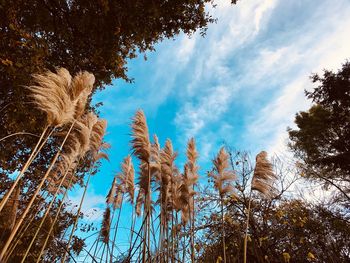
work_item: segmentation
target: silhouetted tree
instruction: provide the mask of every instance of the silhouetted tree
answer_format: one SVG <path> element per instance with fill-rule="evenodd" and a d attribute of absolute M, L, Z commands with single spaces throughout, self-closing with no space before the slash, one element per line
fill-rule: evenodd
<path fill-rule="evenodd" d="M 307 97 L 313 101 L 314 105 L 307 111 L 296 114 L 295 122 L 298 129 L 288 129 L 290 140 L 289 146 L 295 154 L 302 162 L 302 168 L 305 175 L 310 178 L 321 179 L 327 184 L 335 185 L 350 201 L 348 185 L 350 181 L 350 80 L 350 62 L 346 62 L 339 71 L 335 73 L 331 71 L 325 70 L 322 76 L 315 74 L 312 77 L 312 81 L 319 84 L 314 90 L 306 92 Z"/>

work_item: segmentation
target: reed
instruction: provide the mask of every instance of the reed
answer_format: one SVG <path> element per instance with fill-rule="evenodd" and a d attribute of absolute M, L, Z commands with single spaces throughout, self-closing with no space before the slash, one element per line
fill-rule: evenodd
<path fill-rule="evenodd" d="M 244 243 L 243 262 L 246 263 L 247 261 L 247 244 L 249 225 L 251 205 L 251 201 L 252 191 L 256 191 L 262 194 L 263 197 L 270 198 L 273 196 L 276 190 L 273 185 L 275 180 L 277 177 L 273 171 L 273 166 L 267 159 L 267 151 L 261 151 L 256 157 L 256 162 L 252 179 L 247 210 L 246 228 L 245 230 Z"/>
<path fill-rule="evenodd" d="M 222 147 L 216 157 L 214 158 L 213 163 L 214 167 L 212 172 L 208 175 L 213 178 L 214 184 L 215 189 L 219 192 L 221 209 L 221 213 L 222 235 L 223 259 L 224 263 L 226 263 L 226 249 L 225 238 L 224 205 L 224 199 L 227 194 L 234 194 L 234 189 L 232 183 L 236 178 L 234 171 L 228 169 L 229 167 L 229 156 L 226 151 L 224 147 Z"/>
<path fill-rule="evenodd" d="M 90 137 L 89 149 L 93 163 L 92 166 L 96 162 L 103 158 L 108 160 L 108 156 L 105 152 L 105 149 L 109 147 L 109 145 L 105 144 L 103 140 L 106 130 L 107 124 L 107 120 L 99 119 L 92 127 Z M 76 228 L 80 213 L 86 194 L 87 189 L 91 178 L 91 173 L 89 173 L 88 177 L 85 184 L 83 194 L 81 198 L 79 206 L 71 232 L 67 243 L 66 250 L 62 258 L 61 262 L 65 262 L 67 254 L 67 251 L 69 251 L 71 241 Z"/>
<path fill-rule="evenodd" d="M 146 260 L 146 246 L 148 249 L 148 258 L 150 258 L 150 218 L 149 214 L 151 213 L 151 181 L 152 183 L 151 174 L 150 162 L 151 150 L 151 146 L 146 119 L 146 118 L 142 110 L 138 110 L 135 115 L 133 119 L 131 127 L 132 129 L 132 138 L 131 142 L 133 154 L 140 160 L 140 174 L 138 184 L 140 189 L 139 194 L 137 200 L 137 207 L 136 211 L 138 214 L 138 210 L 143 204 L 144 208 L 144 214 L 146 221 L 144 231 L 144 235 L 146 241 L 147 239 L 147 244 L 143 244 L 142 262 L 144 263 Z"/>

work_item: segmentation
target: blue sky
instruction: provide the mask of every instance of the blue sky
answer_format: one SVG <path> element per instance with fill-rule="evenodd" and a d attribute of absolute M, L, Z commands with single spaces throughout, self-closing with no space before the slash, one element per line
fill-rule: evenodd
<path fill-rule="evenodd" d="M 325 0 L 321 1 L 301 0 L 243 0 L 233 7 L 230 0 L 218 1 L 215 9 L 208 9 L 218 20 L 216 24 L 210 25 L 207 34 L 203 39 L 198 33 L 190 37 L 181 34 L 174 40 L 166 40 L 156 46 L 156 52 L 147 53 L 147 62 L 142 56 L 129 62 L 129 76 L 136 80 L 132 85 L 116 79 L 112 85 L 95 95 L 94 101 L 105 104 L 100 108 L 102 117 L 108 120 L 106 141 L 112 145 L 110 152 L 110 162 L 104 162 L 100 172 L 93 178 L 84 207 L 85 213 L 97 209 L 90 220 L 99 220 L 104 207 L 104 198 L 123 158 L 129 153 L 130 121 L 136 110 L 142 108 L 146 113 L 150 134 L 157 134 L 162 145 L 168 137 L 173 141 L 174 147 L 179 153 L 179 166 L 184 162 L 184 153 L 187 141 L 191 137 L 195 137 L 200 155 L 200 163 L 202 175 L 209 167 L 210 161 L 224 141 L 235 148 L 249 150 L 253 155 L 262 150 L 267 150 L 271 155 L 285 153 L 287 137 L 286 127 L 293 126 L 294 113 L 308 108 L 310 104 L 304 97 L 304 90 L 314 87 L 309 78 L 311 73 L 322 72 L 322 69 L 339 69 L 346 58 L 350 58 L 350 6 L 348 0 Z M 127 226 L 130 216 L 127 210 L 122 216 L 122 225 Z M 83 191 L 78 188 L 71 198 L 75 201 Z"/>

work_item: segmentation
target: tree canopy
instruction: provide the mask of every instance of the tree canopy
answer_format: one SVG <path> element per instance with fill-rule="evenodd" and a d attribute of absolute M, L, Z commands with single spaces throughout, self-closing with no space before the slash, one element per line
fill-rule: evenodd
<path fill-rule="evenodd" d="M 295 122 L 298 128 L 294 130 L 290 129 L 289 133 L 291 141 L 290 145 L 294 152 L 300 157 L 309 165 L 313 165 L 334 170 L 340 169 L 345 174 L 350 174 L 350 63 L 346 62 L 341 69 L 336 73 L 326 70 L 322 77 L 316 74 L 312 76 L 312 82 L 320 84 L 313 91 L 306 92 L 307 97 L 315 103 L 307 112 L 301 112 L 296 115 Z"/>
<path fill-rule="evenodd" d="M 308 168 L 320 171 L 327 172 L 327 177 L 332 178 L 336 178 L 349 179 L 350 169 L 350 62 L 346 62 L 338 72 L 333 72 L 326 69 L 322 76 L 315 74 L 312 77 L 312 82 L 319 84 L 314 90 L 306 92 L 307 97 L 313 101 L 314 105 L 306 112 L 303 111 L 296 114 L 295 122 L 298 129 L 289 129 L 290 147 L 297 157 L 304 161 Z"/>

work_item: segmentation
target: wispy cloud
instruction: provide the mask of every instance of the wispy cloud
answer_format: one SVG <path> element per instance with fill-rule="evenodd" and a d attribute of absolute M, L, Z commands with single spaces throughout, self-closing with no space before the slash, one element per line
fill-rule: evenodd
<path fill-rule="evenodd" d="M 175 123 L 176 125 L 180 126 L 184 129 L 185 135 L 188 138 L 196 136 L 201 129 L 209 122 L 218 120 L 223 112 L 227 110 L 228 102 L 231 96 L 230 90 L 225 86 L 216 86 L 218 87 L 213 87 L 207 90 L 205 95 L 201 96 L 198 101 L 194 102 L 186 102 L 181 110 L 176 114 Z"/>
<path fill-rule="evenodd" d="M 216 146 L 227 137 L 221 138 L 224 132 L 212 134 L 212 130 L 230 124 L 233 130 L 239 130 L 236 140 L 230 141 L 229 143 L 255 150 L 262 148 L 275 152 L 284 151 L 287 138 L 286 127 L 293 125 L 294 116 L 297 111 L 306 109 L 309 105 L 304 96 L 304 90 L 312 86 L 308 76 L 313 72 L 318 72 L 323 68 L 337 68 L 350 54 L 349 36 L 350 32 L 350 18 L 346 15 L 350 11 L 345 1 L 326 1 L 318 7 L 306 5 L 303 10 L 304 16 L 298 25 L 293 21 L 284 21 L 282 15 L 288 12 L 293 12 L 292 16 L 298 19 L 298 13 L 303 7 L 302 3 L 289 4 L 290 11 L 284 9 L 281 1 L 246 1 L 237 6 L 221 8 L 219 7 L 216 13 L 219 19 L 219 26 L 213 29 L 214 33 L 207 36 L 205 41 L 197 43 L 198 50 L 195 54 L 188 85 L 175 118 L 175 125 L 188 136 L 210 137 L 207 141 Z M 280 23 L 280 29 L 268 30 L 267 26 L 276 23 Z M 233 115 L 244 120 L 238 121 L 231 119 Z M 221 87 L 214 94 L 216 87 Z M 340 22 L 339 17 L 344 17 Z"/>

